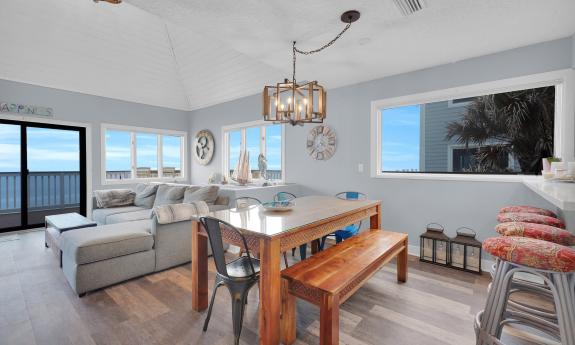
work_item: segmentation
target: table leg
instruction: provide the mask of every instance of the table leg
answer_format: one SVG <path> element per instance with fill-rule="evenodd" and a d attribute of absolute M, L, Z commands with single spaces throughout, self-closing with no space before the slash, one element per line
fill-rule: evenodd
<path fill-rule="evenodd" d="M 316 239 L 312 241 L 311 246 L 311 250 L 312 254 L 317 254 L 319 252 L 320 244 L 320 239 Z"/>
<path fill-rule="evenodd" d="M 208 305 L 208 260 L 207 240 L 206 236 L 200 232 L 200 223 L 196 221 L 192 221 L 192 303 L 192 308 L 196 311 L 201 311 L 206 309 Z"/>
<path fill-rule="evenodd" d="M 397 278 L 398 282 L 405 282 L 407 281 L 407 277 L 408 255 L 408 240 L 406 239 L 403 244 L 404 248 L 397 256 Z"/>
<path fill-rule="evenodd" d="M 279 239 L 262 239 L 260 242 L 260 300 L 259 323 L 259 343 L 263 345 L 274 345 L 279 344 L 280 336 L 281 287 L 281 274 L 280 272 L 281 258 L 280 244 Z"/>
<path fill-rule="evenodd" d="M 377 205 L 376 210 L 377 208 L 377 213 L 371 216 L 370 219 L 370 229 L 381 229 L 381 203 Z"/>
<path fill-rule="evenodd" d="M 281 330 L 281 340 L 284 345 L 290 345 L 295 342 L 296 338 L 296 298 L 289 293 L 289 282 L 285 278 L 282 282 L 282 289 L 281 293 L 282 303 Z"/>
<path fill-rule="evenodd" d="M 321 299 L 320 310 L 320 345 L 326 345 L 339 344 L 339 300 L 338 296 L 324 294 Z"/>

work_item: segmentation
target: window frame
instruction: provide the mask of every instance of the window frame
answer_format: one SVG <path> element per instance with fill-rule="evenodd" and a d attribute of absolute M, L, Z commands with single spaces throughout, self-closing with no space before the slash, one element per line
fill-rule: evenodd
<path fill-rule="evenodd" d="M 556 71 L 463 86 L 391 98 L 371 101 L 371 115 L 370 174 L 372 178 L 415 179 L 442 180 L 476 181 L 520 182 L 533 175 L 470 174 L 466 173 L 437 173 L 415 172 L 381 172 L 381 111 L 385 109 L 411 105 L 421 105 L 434 102 L 439 102 L 462 98 L 548 86 L 555 86 L 555 121 L 554 148 L 555 156 L 560 157 L 564 161 L 572 161 L 575 156 L 575 144 L 573 133 L 575 129 L 575 98 L 571 96 L 575 93 L 575 70 L 567 69 Z"/>
<path fill-rule="evenodd" d="M 272 122 L 261 120 L 253 121 L 224 126 L 223 125 L 221 131 L 222 135 L 222 175 L 226 177 L 230 183 L 236 183 L 231 180 L 229 162 L 229 133 L 235 131 L 241 131 L 241 146 L 240 150 L 246 148 L 246 132 L 247 128 L 260 127 L 260 152 L 266 155 L 266 127 L 274 125 L 280 125 L 282 138 L 281 143 L 281 180 L 274 180 L 284 184 L 286 178 L 285 157 L 285 124 Z M 256 179 L 253 181 L 263 181 L 263 179 Z"/>
<path fill-rule="evenodd" d="M 181 182 L 187 180 L 187 159 L 188 133 L 184 131 L 171 130 L 109 124 L 101 124 L 101 180 L 103 185 L 126 184 L 142 182 Z M 127 132 L 130 133 L 131 142 L 130 147 L 131 161 L 130 163 L 131 179 L 107 179 L 106 140 L 106 134 L 107 130 Z M 142 178 L 137 178 L 137 147 L 136 136 L 138 133 L 147 134 L 155 134 L 157 137 L 157 163 L 158 177 Z M 180 172 L 181 176 L 177 177 L 163 177 L 163 136 L 174 136 L 181 137 L 180 150 L 181 164 Z"/>

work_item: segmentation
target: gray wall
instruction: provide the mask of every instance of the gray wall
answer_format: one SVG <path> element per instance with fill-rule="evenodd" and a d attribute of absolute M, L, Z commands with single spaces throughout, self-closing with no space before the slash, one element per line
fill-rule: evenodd
<path fill-rule="evenodd" d="M 106 123 L 151 128 L 181 130 L 186 131 L 189 125 L 189 112 L 169 109 L 95 96 L 49 88 L 4 80 L 0 80 L 0 101 L 50 107 L 54 109 L 54 119 L 57 120 L 91 124 L 92 162 L 92 189 L 110 188 L 114 186 L 103 186 L 101 182 L 101 164 L 100 123 Z"/>
<path fill-rule="evenodd" d="M 418 235 L 424 230 L 426 224 L 433 221 L 444 224 L 451 235 L 458 226 L 469 226 L 479 231 L 481 239 L 494 235 L 495 215 L 500 207 L 507 204 L 529 204 L 554 209 L 551 205 L 519 183 L 389 179 L 374 179 L 369 176 L 370 152 L 370 101 L 430 91 L 568 68 L 572 66 L 572 38 L 566 38 L 449 64 L 336 89 L 329 89 L 327 124 L 334 128 L 338 136 L 338 148 L 333 158 L 324 162 L 315 161 L 308 156 L 305 149 L 305 139 L 311 126 L 297 127 L 288 127 L 286 131 L 286 181 L 302 184 L 307 193 L 333 194 L 345 190 L 359 190 L 365 192 L 372 198 L 383 200 L 383 224 L 385 228 L 409 233 L 411 244 L 418 245 Z M 199 130 L 207 128 L 213 132 L 218 146 L 212 163 L 204 168 L 192 161 L 192 183 L 205 183 L 211 172 L 221 172 L 221 126 L 260 119 L 260 95 L 249 97 L 192 112 L 190 133 L 194 134 Z M 358 173 L 358 163 L 364 164 L 364 172 Z"/>

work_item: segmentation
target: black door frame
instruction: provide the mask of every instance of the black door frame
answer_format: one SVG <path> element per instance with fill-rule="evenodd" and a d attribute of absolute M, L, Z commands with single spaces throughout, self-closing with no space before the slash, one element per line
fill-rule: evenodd
<path fill-rule="evenodd" d="M 28 224 L 28 179 L 27 134 L 27 128 L 42 128 L 66 130 L 76 131 L 79 133 L 80 187 L 80 214 L 86 216 L 87 212 L 87 164 L 86 159 L 87 155 L 86 128 L 77 126 L 53 124 L 49 123 L 33 122 L 4 119 L 0 119 L 0 124 L 20 125 L 20 158 L 21 180 L 20 190 L 21 206 L 21 222 L 20 226 L 5 228 L 0 228 L 0 233 L 19 230 L 34 228 L 43 226 L 43 223 L 37 224 Z"/>

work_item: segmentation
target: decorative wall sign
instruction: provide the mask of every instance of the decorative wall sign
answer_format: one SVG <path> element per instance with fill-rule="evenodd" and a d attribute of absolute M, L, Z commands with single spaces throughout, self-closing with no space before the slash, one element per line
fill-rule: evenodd
<path fill-rule="evenodd" d="M 210 162 L 213 156 L 215 145 L 214 139 L 212 133 L 208 130 L 202 130 L 197 133 L 195 137 L 194 148 L 194 155 L 197 161 L 202 165 L 208 165 Z"/>
<path fill-rule="evenodd" d="M 30 115 L 48 117 L 53 117 L 54 113 L 52 108 L 29 105 L 5 102 L 0 102 L 0 113 L 10 113 L 24 115 Z"/>
<path fill-rule="evenodd" d="M 311 129 L 308 135 L 306 147 L 309 155 L 313 158 L 317 160 L 327 160 L 331 158 L 335 153 L 336 149 L 336 136 L 335 131 L 326 125 L 321 125 L 315 127 Z"/>

